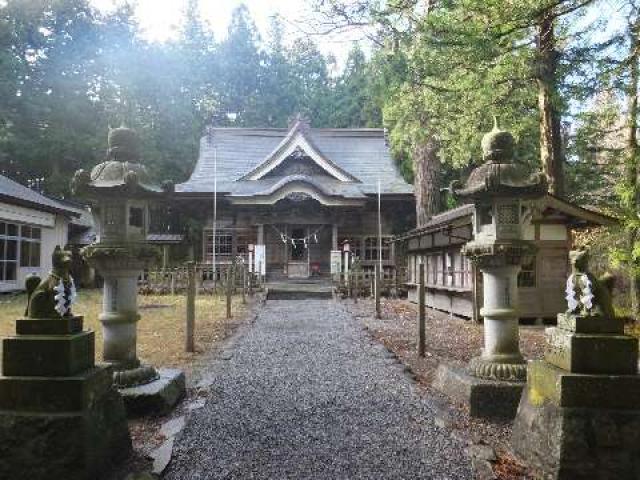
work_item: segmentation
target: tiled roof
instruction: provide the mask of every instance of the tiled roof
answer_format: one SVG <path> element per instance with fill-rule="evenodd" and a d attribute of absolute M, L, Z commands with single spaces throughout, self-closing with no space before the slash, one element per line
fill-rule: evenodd
<path fill-rule="evenodd" d="M 186 182 L 176 186 L 176 192 L 190 193 L 213 192 L 214 186 L 214 157 L 217 156 L 217 186 L 220 193 L 247 195 L 257 193 L 265 187 L 258 181 L 238 180 L 254 170 L 272 154 L 290 132 L 286 129 L 214 128 L 210 137 L 202 137 L 200 144 L 200 155 L 190 179 Z M 338 167 L 362 182 L 338 182 L 350 189 L 355 188 L 359 195 L 377 193 L 377 180 L 380 180 L 382 194 L 413 194 L 413 187 L 405 182 L 391 157 L 383 129 L 308 129 L 303 133 L 323 155 Z M 337 194 L 349 193 L 336 190 Z"/>
<path fill-rule="evenodd" d="M 403 240 L 415 237 L 453 221 L 461 218 L 468 217 L 470 218 L 474 211 L 474 204 L 465 204 L 458 207 L 454 208 L 433 216 L 424 226 L 414 229 L 394 237 L 393 241 Z"/>
<path fill-rule="evenodd" d="M 298 181 L 310 184 L 325 194 L 331 196 L 342 196 L 352 198 L 365 198 L 365 196 L 361 191 L 358 184 L 341 182 L 330 177 L 326 176 L 290 175 L 283 177 L 269 177 L 253 181 L 244 180 L 235 183 L 233 192 L 229 195 L 233 197 L 261 195 L 268 195 L 279 189 L 285 184 Z"/>
<path fill-rule="evenodd" d="M 4 176 L 0 175 L 0 198 L 9 203 L 15 203 L 38 210 L 59 212 L 74 216 L 79 215 L 78 209 L 71 206 L 62 201 L 58 201 L 20 184 Z"/>
<path fill-rule="evenodd" d="M 153 243 L 181 243 L 184 239 L 184 235 L 180 234 L 148 234 L 147 237 L 147 241 Z"/>

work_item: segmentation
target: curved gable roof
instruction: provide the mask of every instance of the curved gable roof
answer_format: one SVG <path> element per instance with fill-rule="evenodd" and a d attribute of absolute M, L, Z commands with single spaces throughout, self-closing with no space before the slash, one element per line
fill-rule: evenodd
<path fill-rule="evenodd" d="M 298 132 L 292 134 L 292 130 L 284 129 L 228 128 L 213 128 L 210 136 L 201 138 L 199 158 L 190 179 L 184 183 L 176 185 L 176 193 L 199 193 L 214 192 L 214 161 L 217 156 L 217 184 L 219 192 L 232 194 L 240 189 L 246 190 L 249 182 L 267 180 L 246 180 L 264 164 L 265 160 L 276 157 L 283 146 L 297 136 Z M 321 156 L 331 162 L 336 168 L 353 178 L 358 180 L 357 187 L 362 194 L 375 194 L 380 179 L 382 194 L 402 194 L 409 195 L 413 193 L 413 187 L 404 180 L 390 155 L 383 129 L 304 129 L 304 137 Z"/>
<path fill-rule="evenodd" d="M 250 172 L 241 179 L 246 180 L 259 180 L 279 165 L 297 151 L 303 152 L 329 175 L 341 181 L 359 181 L 355 177 L 338 166 L 323 154 L 305 134 L 302 121 L 297 121 L 287 135 L 273 151 L 257 166 Z"/>

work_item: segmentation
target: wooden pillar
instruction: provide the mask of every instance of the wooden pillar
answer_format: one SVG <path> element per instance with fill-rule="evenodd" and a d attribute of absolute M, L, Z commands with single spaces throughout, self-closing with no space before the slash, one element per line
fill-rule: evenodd
<path fill-rule="evenodd" d="M 265 243 L 264 232 L 264 224 L 260 224 L 258 225 L 257 240 L 257 244 L 263 245 Z"/>
<path fill-rule="evenodd" d="M 338 250 L 338 225 L 336 224 L 332 224 L 332 250 Z"/>
<path fill-rule="evenodd" d="M 186 352 L 195 352 L 194 337 L 195 313 L 196 281 L 196 271 L 194 262 L 189 262 L 187 273 L 187 299 L 186 306 L 187 310 L 186 315 L 186 331 L 185 348 Z"/>
<path fill-rule="evenodd" d="M 288 226 L 286 223 L 284 226 L 285 243 L 284 241 L 283 263 L 283 272 L 286 276 L 288 273 L 288 259 L 289 243 L 289 239 L 287 238 L 288 232 Z"/>
<path fill-rule="evenodd" d="M 244 263 L 242 266 L 242 303 L 246 305 L 246 299 L 247 279 L 247 267 Z"/>
<path fill-rule="evenodd" d="M 231 306 L 232 302 L 233 276 L 233 264 L 228 265 L 226 275 L 226 318 L 228 319 L 232 318 Z"/>
<path fill-rule="evenodd" d="M 169 260 L 169 246 L 170 245 L 167 244 L 163 245 L 163 252 L 162 265 L 162 269 L 165 270 L 168 268 Z"/>
<path fill-rule="evenodd" d="M 354 288 L 353 292 L 354 302 L 356 303 L 358 302 L 359 290 L 359 268 L 354 268 L 353 272 L 354 274 Z"/>
<path fill-rule="evenodd" d="M 425 267 L 422 262 L 419 266 L 419 274 L 418 297 L 418 355 L 424 358 L 425 354 Z"/>

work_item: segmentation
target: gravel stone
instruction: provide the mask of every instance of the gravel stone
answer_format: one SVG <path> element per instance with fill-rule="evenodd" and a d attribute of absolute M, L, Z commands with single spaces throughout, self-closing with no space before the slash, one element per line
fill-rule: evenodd
<path fill-rule="evenodd" d="M 211 396 L 204 407 L 190 413 L 186 427 L 176 439 L 172 459 L 163 478 L 170 480 L 220 479 L 470 479 L 472 475 L 471 463 L 463 442 L 453 437 L 449 431 L 436 426 L 434 419 L 437 406 L 431 397 L 421 395 L 397 365 L 390 365 L 383 351 L 370 343 L 369 338 L 341 304 L 328 300 L 268 301 L 261 309 L 254 323 L 239 331 L 233 342 L 233 356 L 228 361 L 212 358 L 209 372 Z"/>

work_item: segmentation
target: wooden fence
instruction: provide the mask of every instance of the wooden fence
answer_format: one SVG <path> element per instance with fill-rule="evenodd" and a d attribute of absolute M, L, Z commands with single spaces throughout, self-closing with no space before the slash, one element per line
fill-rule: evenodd
<path fill-rule="evenodd" d="M 375 271 L 363 269 L 357 265 L 346 274 L 343 273 L 333 278 L 334 287 L 337 293 L 344 298 L 349 297 L 368 297 L 374 295 L 374 283 Z M 380 279 L 380 295 L 398 298 L 406 294 L 407 272 L 407 268 L 393 269 L 389 268 L 383 270 Z"/>
<path fill-rule="evenodd" d="M 226 292 L 227 278 L 230 272 L 233 291 L 242 290 L 244 282 L 248 283 L 244 289 L 262 289 L 263 279 L 261 275 L 248 272 L 246 264 L 238 262 L 237 264 L 228 264 L 216 265 L 215 272 L 211 264 L 195 264 L 195 272 L 196 288 L 199 293 L 222 293 Z M 152 294 L 157 295 L 182 294 L 186 292 L 188 284 L 188 266 L 179 266 L 181 267 L 145 271 L 138 280 L 139 293 L 148 295 Z"/>

